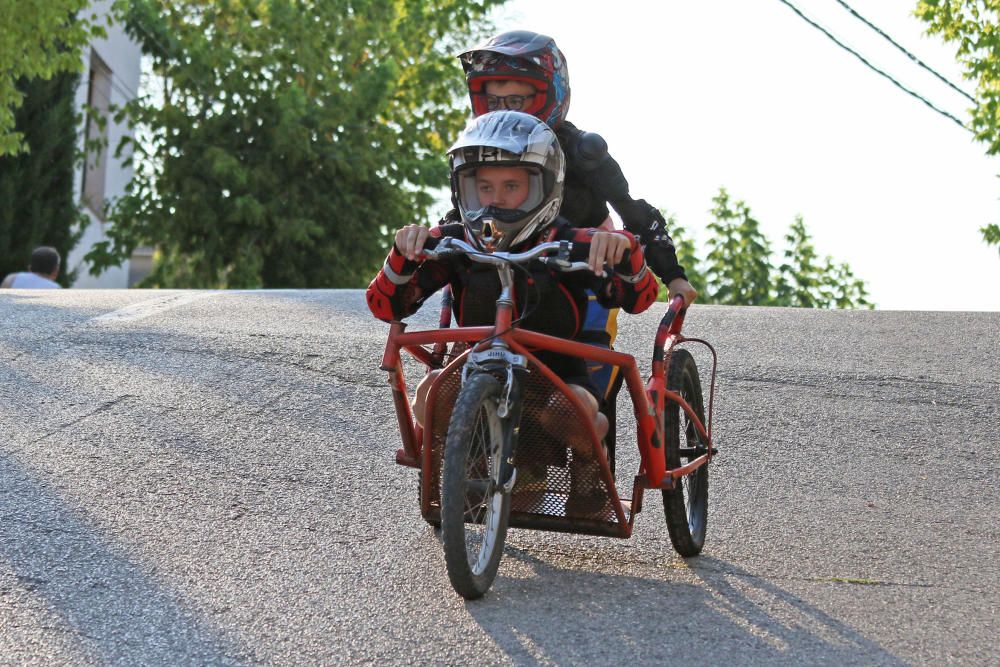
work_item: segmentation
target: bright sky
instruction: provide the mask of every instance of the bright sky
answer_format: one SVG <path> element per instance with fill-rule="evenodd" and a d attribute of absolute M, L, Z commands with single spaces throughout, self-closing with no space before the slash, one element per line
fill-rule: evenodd
<path fill-rule="evenodd" d="M 1000 310 L 1000 255 L 982 241 L 979 227 L 1000 220 L 1000 160 L 988 157 L 970 133 L 894 86 L 809 25 L 778 0 L 619 0 L 512 0 L 497 16 L 497 30 L 528 29 L 552 35 L 568 58 L 573 102 L 568 118 L 582 129 L 602 133 L 630 182 L 632 194 L 670 211 L 700 245 L 705 241 L 711 199 L 723 185 L 734 199 L 745 200 L 778 252 L 795 214 L 802 214 L 819 253 L 847 263 L 867 282 L 878 309 Z M 969 102 L 916 65 L 833 0 L 789 0 L 885 72 L 965 122 Z M 847 0 L 854 9 L 932 67 L 970 92 L 973 87 L 962 79 L 952 47 L 923 34 L 923 24 L 911 16 L 916 0 Z"/>

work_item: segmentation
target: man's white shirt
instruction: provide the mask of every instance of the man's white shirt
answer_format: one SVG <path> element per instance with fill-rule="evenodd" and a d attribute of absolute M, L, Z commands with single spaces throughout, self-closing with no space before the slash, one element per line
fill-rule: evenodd
<path fill-rule="evenodd" d="M 15 275 L 11 284 L 11 288 L 18 289 L 41 289 L 62 288 L 59 284 L 49 279 L 30 272 L 22 272 Z"/>

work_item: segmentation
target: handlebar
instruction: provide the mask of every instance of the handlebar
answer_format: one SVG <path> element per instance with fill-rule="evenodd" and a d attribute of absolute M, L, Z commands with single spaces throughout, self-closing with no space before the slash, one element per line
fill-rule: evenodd
<path fill-rule="evenodd" d="M 424 258 L 432 260 L 458 254 L 467 255 L 471 260 L 492 265 L 499 265 L 505 263 L 524 263 L 537 258 L 547 252 L 560 250 L 563 245 L 570 246 L 569 242 L 548 242 L 540 244 L 522 253 L 497 252 L 487 253 L 479 250 L 462 240 L 451 237 L 443 237 L 433 249 L 427 247 L 422 251 Z"/>
<path fill-rule="evenodd" d="M 687 310 L 685 306 L 685 301 L 683 296 L 679 294 L 672 297 L 668 305 L 668 313 L 674 313 L 672 320 L 669 325 L 669 333 L 679 336 Z"/>
<path fill-rule="evenodd" d="M 664 347 L 669 336 L 680 336 L 681 329 L 686 312 L 684 297 L 676 294 L 670 301 L 666 312 L 661 320 L 655 337 L 653 359 L 655 365 L 658 361 L 662 364 L 664 357 Z"/>
<path fill-rule="evenodd" d="M 548 266 L 564 272 L 586 270 L 590 268 L 587 262 L 571 262 L 568 258 L 573 245 L 570 241 L 553 241 L 540 244 L 520 253 L 500 252 L 487 253 L 479 250 L 466 242 L 452 237 L 443 237 L 434 249 L 423 249 L 424 258 L 432 260 L 459 254 L 467 256 L 470 260 L 496 266 L 507 264 L 522 264 L 538 259 Z M 546 256 L 553 252 L 559 253 L 555 256 Z"/>
<path fill-rule="evenodd" d="M 539 260 L 546 265 L 553 267 L 563 272 L 568 272 L 584 270 L 590 270 L 590 265 L 586 262 L 582 262 L 578 261 L 574 262 L 556 257 L 543 257 Z"/>
<path fill-rule="evenodd" d="M 498 266 L 510 264 L 520 264 L 539 259 L 547 265 L 562 271 L 590 270 L 588 262 L 571 262 L 568 258 L 573 244 L 568 241 L 553 241 L 540 244 L 520 253 L 501 252 L 487 253 L 481 251 L 464 241 L 451 237 L 444 237 L 433 249 L 425 248 L 422 252 L 424 258 L 432 260 L 459 254 L 464 255 L 473 261 Z M 654 344 L 654 368 L 659 361 L 661 374 L 664 355 L 664 346 L 669 336 L 681 336 L 681 330 L 687 310 L 683 295 L 675 295 L 671 300 L 658 328 Z M 556 256 L 548 256 L 555 251 Z"/>

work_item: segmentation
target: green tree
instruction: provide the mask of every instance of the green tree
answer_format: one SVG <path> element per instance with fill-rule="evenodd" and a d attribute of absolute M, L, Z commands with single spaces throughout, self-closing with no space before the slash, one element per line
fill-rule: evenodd
<path fill-rule="evenodd" d="M 824 288 L 827 282 L 825 267 L 821 265 L 810 236 L 805 226 L 802 216 L 797 216 L 785 237 L 788 247 L 784 252 L 785 262 L 778 267 L 778 274 L 776 282 L 776 305 L 812 308 L 825 306 L 829 300 Z"/>
<path fill-rule="evenodd" d="M 86 218 L 80 214 L 74 195 L 74 167 L 76 155 L 77 125 L 74 97 L 79 75 L 72 73 L 61 73 L 47 80 L 39 78 L 19 82 L 18 88 L 22 103 L 16 111 L 14 129 L 21 137 L 27 151 L 0 157 L 0 276 L 26 269 L 31 251 L 40 244 L 54 246 L 65 259 L 78 240 Z M 63 272 L 58 281 L 66 287 L 73 282 L 74 275 Z"/>
<path fill-rule="evenodd" d="M 986 243 L 992 245 L 1000 245 L 1000 227 L 996 224 L 990 224 L 981 229 Z"/>
<path fill-rule="evenodd" d="M 797 215 L 785 237 L 787 247 L 784 253 L 785 262 L 779 266 L 775 277 L 776 293 L 774 305 L 813 308 L 839 308 L 874 307 L 867 299 L 868 293 L 864 281 L 856 278 L 847 263 L 836 263 L 829 255 L 821 262 L 802 217 Z"/>
<path fill-rule="evenodd" d="M 715 206 L 711 211 L 713 219 L 706 228 L 714 234 L 707 241 L 708 250 L 704 272 L 705 302 L 729 305 L 769 305 L 772 300 L 772 271 L 770 243 L 760 229 L 759 222 L 752 216 L 749 207 L 742 201 L 731 202 L 726 188 L 720 188 L 719 194 L 712 200 Z"/>
<path fill-rule="evenodd" d="M 928 33 L 940 35 L 945 41 L 957 44 L 957 60 L 965 67 L 964 77 L 976 83 L 975 104 L 971 111 L 971 127 L 979 141 L 987 145 L 987 155 L 1000 154 L 1000 28 L 1000 0 L 919 0 L 914 14 L 928 24 Z M 986 244 L 1000 246 L 1000 225 L 991 222 L 980 229 Z"/>
<path fill-rule="evenodd" d="M 824 294 L 827 300 L 821 305 L 825 307 L 848 308 L 863 308 L 874 309 L 874 304 L 868 300 L 869 296 L 865 282 L 854 275 L 848 264 L 844 263 L 836 263 L 828 256 L 825 261 L 824 274 Z"/>
<path fill-rule="evenodd" d="M 24 88 L 18 81 L 36 79 L 48 80 L 59 73 L 79 73 L 83 65 L 81 51 L 92 39 L 105 35 L 105 28 L 95 15 L 85 11 L 91 4 L 91 0 L 0 0 L 0 78 L 0 156 L 19 153 L 26 148 L 23 133 L 16 129 L 15 113 L 24 101 Z"/>
<path fill-rule="evenodd" d="M 829 256 L 821 260 L 801 216 L 797 216 L 785 237 L 787 248 L 784 252 L 784 262 L 776 268 L 771 257 L 771 246 L 749 208 L 743 201 L 732 202 L 726 188 L 720 188 L 719 194 L 713 198 L 712 220 L 707 227 L 712 234 L 707 242 L 708 253 L 704 262 L 699 260 L 693 238 L 669 215 L 668 220 L 679 259 L 690 281 L 699 291 L 699 303 L 733 305 L 765 305 L 819 308 L 872 308 L 865 282 L 855 276 L 846 263 L 837 263 Z"/>
<path fill-rule="evenodd" d="M 133 0 L 125 24 L 151 57 L 159 86 L 129 103 L 124 112 L 138 128 L 132 147 L 137 170 L 127 192 L 111 209 L 110 241 L 99 245 L 88 256 L 96 270 L 122 262 L 137 245 L 156 245 L 160 259 L 145 285 L 185 287 L 358 287 L 373 275 L 388 246 L 390 230 L 422 219 L 432 199 L 427 190 L 448 183 L 444 150 L 467 116 L 466 103 L 455 96 L 465 86 L 454 53 L 488 27 L 482 17 L 498 0 Z"/>

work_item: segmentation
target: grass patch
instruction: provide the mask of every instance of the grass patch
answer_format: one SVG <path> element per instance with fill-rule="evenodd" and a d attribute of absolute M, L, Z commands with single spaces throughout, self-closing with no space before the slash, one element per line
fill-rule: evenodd
<path fill-rule="evenodd" d="M 856 585 L 876 586 L 880 585 L 884 585 L 884 582 L 862 578 L 840 577 L 831 577 L 819 580 L 834 583 L 844 583 Z"/>

